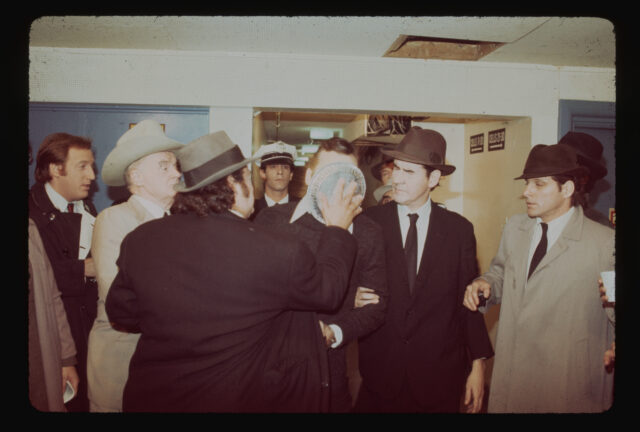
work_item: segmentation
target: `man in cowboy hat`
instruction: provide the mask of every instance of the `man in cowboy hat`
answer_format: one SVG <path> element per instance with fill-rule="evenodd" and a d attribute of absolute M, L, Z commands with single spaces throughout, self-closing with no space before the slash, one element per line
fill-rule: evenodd
<path fill-rule="evenodd" d="M 89 406 L 87 397 L 86 374 L 87 340 L 96 313 L 97 289 L 94 261 L 90 253 L 92 231 L 96 213 L 95 208 L 88 197 L 91 185 L 95 178 L 94 157 L 90 139 L 65 133 L 54 133 L 45 138 L 38 151 L 36 158 L 35 183 L 30 190 L 29 201 L 29 217 L 36 224 L 55 275 L 56 283 L 59 289 L 77 352 L 77 370 L 80 381 L 75 397 L 65 405 L 69 411 L 87 411 Z"/>
<path fill-rule="evenodd" d="M 612 344 L 613 330 L 597 293 L 599 273 L 614 269 L 614 233 L 612 229 L 586 218 L 582 209 L 583 198 L 579 180 L 586 170 L 578 162 L 576 155 L 570 146 L 539 144 L 531 149 L 522 175 L 516 178 L 525 180 L 524 194 L 528 213 L 511 217 L 504 228 L 499 249 L 487 272 L 467 286 L 463 304 L 471 310 L 485 310 L 490 305 L 501 304 L 498 332 L 488 408 L 489 412 L 599 412 L 611 406 L 613 377 L 602 365 L 602 353 Z M 480 292 L 485 299 L 481 303 Z"/>
<path fill-rule="evenodd" d="M 597 182 L 606 176 L 608 171 L 602 159 L 603 147 L 599 140 L 589 134 L 571 131 L 562 137 L 558 143 L 560 145 L 567 145 L 573 148 L 577 156 L 578 164 L 587 168 L 583 176 L 577 180 L 583 184 L 583 190 L 587 201 L 583 209 L 585 216 L 607 226 L 614 227 L 609 218 L 589 205 L 589 194 L 594 188 Z"/>
<path fill-rule="evenodd" d="M 355 410 L 361 412 L 458 412 L 464 395 L 468 411 L 477 412 L 481 409 L 484 387 L 484 358 L 491 357 L 493 352 L 482 315 L 465 309 L 460 303 L 466 286 L 477 275 L 476 248 L 473 225 L 461 216 L 445 209 L 430 199 L 430 193 L 442 176 L 451 174 L 456 167 L 445 164 L 446 141 L 437 131 L 412 127 L 395 149 L 382 152 L 394 159 L 392 178 L 394 202 L 385 205 L 370 207 L 364 214 L 382 226 L 385 241 L 388 294 L 389 298 L 386 321 L 380 328 L 359 342 L 360 371 L 363 381 Z"/>
<path fill-rule="evenodd" d="M 326 409 L 328 394 L 328 368 L 324 344 L 315 310 L 336 308 L 344 296 L 356 249 L 355 241 L 346 229 L 360 210 L 361 196 L 354 197 L 355 185 L 339 184 L 330 204 L 324 199 L 323 213 L 329 227 L 324 231 L 316 256 L 297 239 L 247 221 L 253 209 L 253 187 L 247 165 L 251 163 L 222 130 L 193 140 L 177 153 L 185 181 L 179 185 L 170 216 L 143 224 L 125 237 L 117 263 L 119 270 L 107 297 L 106 310 L 111 321 L 141 335 L 131 362 L 123 400 L 124 411 L 231 412 L 319 411 Z"/>
<path fill-rule="evenodd" d="M 264 196 L 255 201 L 253 219 L 263 208 L 270 207 L 276 204 L 285 204 L 291 201 L 293 202 L 298 200 L 289 196 L 288 187 L 293 177 L 294 162 L 297 156 L 297 152 L 295 146 L 279 141 L 274 143 L 261 146 L 254 156 L 257 158 L 256 163 L 259 168 L 259 174 L 264 183 Z"/>
<path fill-rule="evenodd" d="M 349 229 L 353 232 L 358 247 L 355 261 L 349 283 L 349 290 L 340 307 L 332 311 L 321 311 L 318 315 L 327 345 L 330 375 L 330 390 L 331 394 L 329 412 L 349 412 L 353 404 L 349 386 L 347 363 L 347 347 L 349 343 L 371 332 L 384 322 L 386 306 L 386 295 L 384 244 L 381 228 L 367 217 L 359 215 Z M 316 251 L 326 226 L 312 215 L 314 187 L 312 177 L 324 169 L 335 169 L 334 176 L 340 175 L 342 169 L 347 173 L 358 168 L 354 145 L 348 141 L 341 138 L 332 138 L 321 142 L 317 151 L 308 161 L 305 179 L 308 187 L 306 195 L 299 201 L 265 209 L 255 219 L 256 223 L 272 227 L 285 233 L 289 233 L 305 241 L 312 251 Z M 356 291 L 360 287 L 366 287 L 370 297 L 376 297 L 365 307 L 354 307 Z"/>
<path fill-rule="evenodd" d="M 166 136 L 161 125 L 154 120 L 148 119 L 138 123 L 123 134 L 105 160 L 102 171 L 103 182 L 109 186 L 126 186 L 132 194 L 127 201 L 103 210 L 97 217 L 94 229 L 92 249 L 96 267 L 98 286 L 98 311 L 89 339 L 87 374 L 90 408 L 91 412 L 122 412 L 122 396 L 128 373 L 129 363 L 138 341 L 139 334 L 126 332 L 112 326 L 105 311 L 105 301 L 111 284 L 117 272 L 116 260 L 119 254 L 122 240 L 126 235 L 142 223 L 162 217 L 169 210 L 176 192 L 174 188 L 180 178 L 174 153 L 183 145 Z"/>

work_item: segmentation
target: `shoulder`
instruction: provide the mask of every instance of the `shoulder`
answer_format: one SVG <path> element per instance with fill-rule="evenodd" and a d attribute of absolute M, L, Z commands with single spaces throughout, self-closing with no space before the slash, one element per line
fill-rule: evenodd
<path fill-rule="evenodd" d="M 295 209 L 297 202 L 288 202 L 290 203 L 263 208 L 256 216 L 254 220 L 258 224 L 262 225 L 281 224 L 288 223 Z"/>
<path fill-rule="evenodd" d="M 446 208 L 438 203 L 433 202 L 431 212 L 432 212 L 432 216 L 431 220 L 439 221 L 438 220 L 446 222 L 449 225 L 456 227 L 456 229 L 473 229 L 473 226 L 471 222 L 463 216 Z"/>
<path fill-rule="evenodd" d="M 389 219 L 394 212 L 396 212 L 397 206 L 396 202 L 391 202 L 381 205 L 374 205 L 364 210 L 361 216 L 365 216 L 369 219 L 378 223 L 385 220 Z M 360 216 L 357 217 L 360 218 Z"/>

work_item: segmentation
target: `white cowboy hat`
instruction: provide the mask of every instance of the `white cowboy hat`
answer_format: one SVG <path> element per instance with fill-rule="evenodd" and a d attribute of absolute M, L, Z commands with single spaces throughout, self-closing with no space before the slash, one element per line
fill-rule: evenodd
<path fill-rule="evenodd" d="M 142 157 L 155 153 L 167 151 L 174 151 L 182 147 L 183 144 L 170 138 L 165 135 L 161 125 L 157 122 L 151 119 L 147 119 L 140 122 L 123 134 L 118 140 L 114 149 L 110 152 L 106 158 L 102 168 L 102 178 L 105 184 L 109 186 L 122 186 L 126 185 L 125 176 L 125 172 L 129 165 Z"/>
<path fill-rule="evenodd" d="M 233 143 L 224 131 L 218 131 L 198 138 L 181 148 L 176 154 L 180 163 L 184 180 L 174 188 L 179 192 L 189 192 L 207 185 L 230 174 L 254 161 L 257 157 L 245 158 L 237 145 Z"/>

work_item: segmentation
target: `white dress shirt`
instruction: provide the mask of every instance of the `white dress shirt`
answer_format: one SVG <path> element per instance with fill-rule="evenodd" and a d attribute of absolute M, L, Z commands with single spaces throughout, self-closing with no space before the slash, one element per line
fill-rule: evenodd
<path fill-rule="evenodd" d="M 45 190 L 52 203 L 61 213 L 68 213 L 68 204 L 73 204 L 75 213 L 81 214 L 81 226 L 78 259 L 82 260 L 86 258 L 89 253 L 91 246 L 93 228 L 95 221 L 95 217 L 85 210 L 83 201 L 80 200 L 69 202 L 61 195 L 47 182 L 45 185 Z"/>
<path fill-rule="evenodd" d="M 559 237 L 573 214 L 575 209 L 571 206 L 570 210 L 561 216 L 547 223 L 548 226 L 547 231 L 547 247 L 546 252 L 548 252 Z M 528 273 L 530 264 L 534 253 L 541 238 L 542 234 L 541 222 L 543 221 L 538 216 L 536 219 L 536 224 L 530 246 L 528 261 L 527 272 Z"/>
<path fill-rule="evenodd" d="M 431 207 L 431 199 L 429 197 L 426 203 L 414 211 L 411 211 L 407 206 L 398 204 L 397 206 L 397 210 L 402 238 L 403 246 L 404 247 L 410 224 L 410 221 L 408 215 L 412 213 L 417 213 L 419 217 L 416 222 L 417 234 L 417 262 L 416 271 L 418 271 L 427 237 Z"/>

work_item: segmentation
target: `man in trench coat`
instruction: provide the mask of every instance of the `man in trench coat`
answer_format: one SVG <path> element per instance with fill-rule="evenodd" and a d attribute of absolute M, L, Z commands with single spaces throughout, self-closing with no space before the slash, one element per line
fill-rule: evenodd
<path fill-rule="evenodd" d="M 142 224 L 124 238 L 117 263 L 119 271 L 107 295 L 106 308 L 109 319 L 117 325 L 141 334 L 131 362 L 123 399 L 123 411 L 202 412 L 316 412 L 327 409 L 328 385 L 326 349 L 315 310 L 338 307 L 348 287 L 348 279 L 357 248 L 356 242 L 346 228 L 360 211 L 361 197 L 354 197 L 355 184 L 337 192 L 331 204 L 324 207 L 328 228 L 323 234 L 316 257 L 301 241 L 247 221 L 253 209 L 254 198 L 250 172 L 246 167 L 250 162 L 224 132 L 220 131 L 198 138 L 178 151 L 178 158 L 184 175 L 169 216 Z"/>
<path fill-rule="evenodd" d="M 478 296 L 482 292 L 487 305 L 501 304 L 488 408 L 489 412 L 528 413 L 576 413 L 605 411 L 611 406 L 613 375 L 605 370 L 602 353 L 612 344 L 614 331 L 598 296 L 598 280 L 600 272 L 614 269 L 614 230 L 585 217 L 581 204 L 583 199 L 577 179 L 584 173 L 572 148 L 562 145 L 536 145 L 530 152 L 520 179 L 525 179 L 524 195 L 528 213 L 511 217 L 504 228 L 499 249 L 487 272 L 467 287 L 464 303 L 470 310 L 486 310 Z"/>

